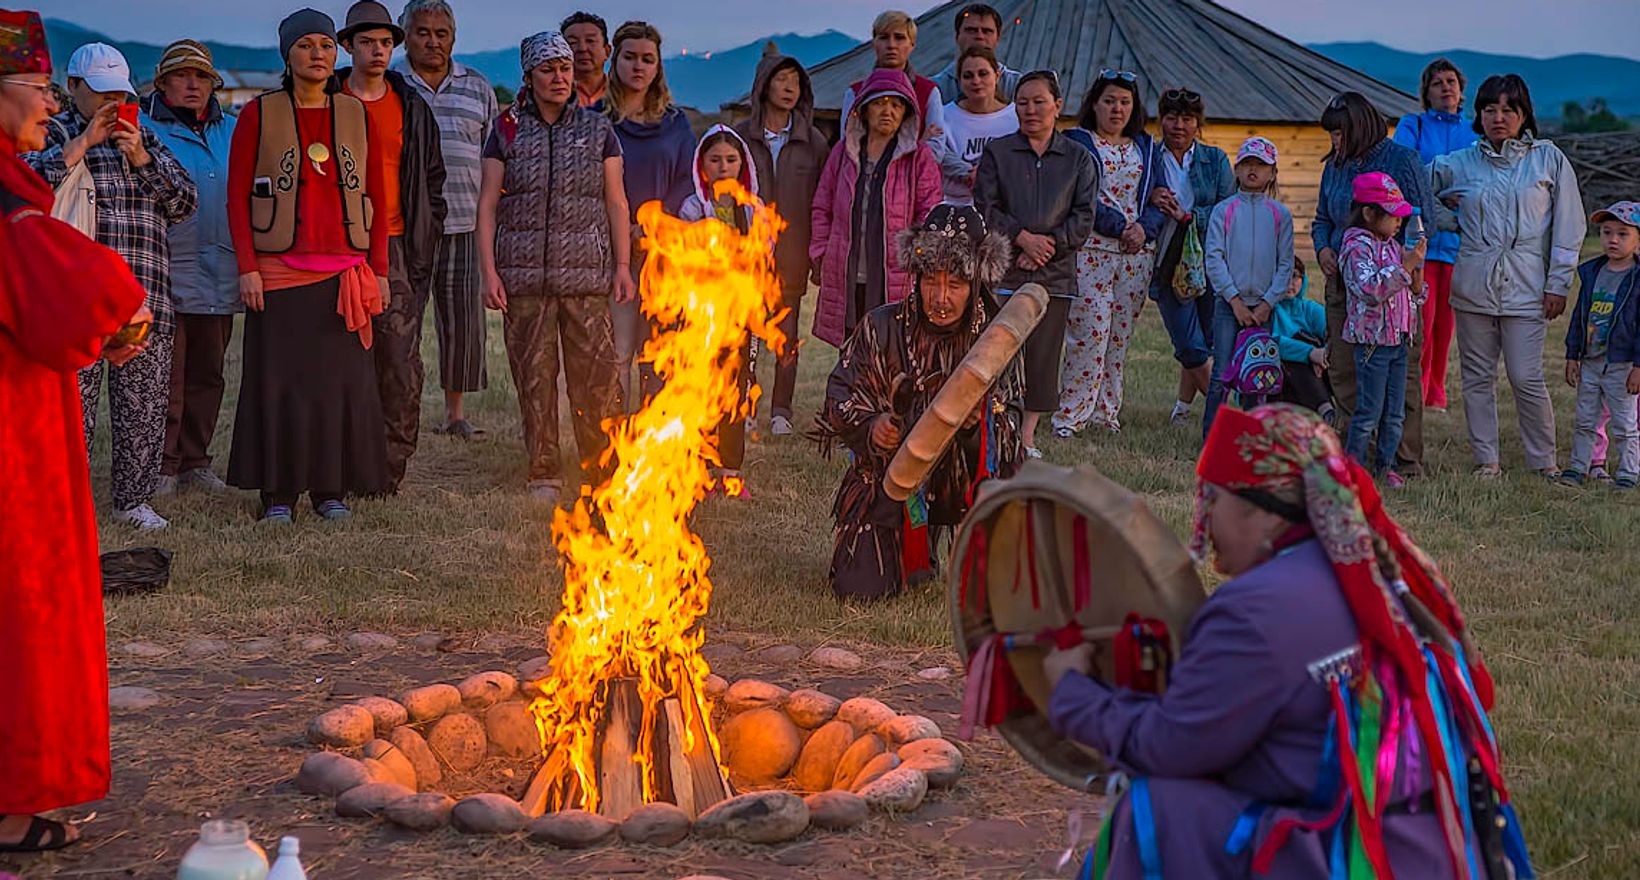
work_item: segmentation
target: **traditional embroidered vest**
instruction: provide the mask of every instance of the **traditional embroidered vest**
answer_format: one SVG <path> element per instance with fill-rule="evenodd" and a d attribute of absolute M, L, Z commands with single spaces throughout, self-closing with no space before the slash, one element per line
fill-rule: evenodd
<path fill-rule="evenodd" d="M 271 91 L 256 98 L 259 107 L 260 133 L 254 180 L 269 179 L 272 189 L 259 194 L 254 186 L 251 198 L 251 225 L 255 250 L 265 253 L 285 253 L 293 247 L 298 220 L 297 197 L 301 182 L 300 165 L 308 160 L 297 127 L 295 103 L 289 91 Z M 358 251 L 369 251 L 372 211 L 365 189 L 368 156 L 366 114 L 363 103 L 348 94 L 331 94 L 332 142 L 329 146 L 335 159 L 336 181 L 342 202 L 342 214 L 349 244 Z"/>
<path fill-rule="evenodd" d="M 495 252 L 497 269 L 510 297 L 610 295 L 614 266 L 604 188 L 604 148 L 611 133 L 607 116 L 570 104 L 558 122 L 548 126 L 533 112 L 514 105 L 501 114 L 496 124 L 502 142 L 505 171 L 498 207 Z"/>

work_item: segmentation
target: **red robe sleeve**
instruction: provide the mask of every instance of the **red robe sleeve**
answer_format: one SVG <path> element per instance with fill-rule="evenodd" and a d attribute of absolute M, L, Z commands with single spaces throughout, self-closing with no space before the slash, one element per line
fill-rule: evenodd
<path fill-rule="evenodd" d="M 59 372 L 71 372 L 95 362 L 106 339 L 124 326 L 143 304 L 146 295 L 123 259 L 111 250 L 92 241 L 76 229 L 29 206 L 0 221 L 0 302 L 0 329 L 9 334 L 25 356 Z"/>
<path fill-rule="evenodd" d="M 241 112 L 231 140 L 228 185 L 228 212 L 230 232 L 240 275 L 258 271 L 258 262 L 253 240 L 250 218 L 250 199 L 260 137 L 259 102 L 253 100 L 246 105 Z"/>

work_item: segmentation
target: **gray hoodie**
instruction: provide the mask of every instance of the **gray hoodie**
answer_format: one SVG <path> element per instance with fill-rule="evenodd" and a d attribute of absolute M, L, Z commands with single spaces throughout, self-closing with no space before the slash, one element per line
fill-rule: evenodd
<path fill-rule="evenodd" d="M 1207 224 L 1204 252 L 1205 269 L 1212 289 L 1227 301 L 1238 297 L 1250 309 L 1262 302 L 1274 307 L 1284 296 L 1289 283 L 1294 257 L 1294 231 L 1292 215 L 1284 205 L 1265 194 L 1240 191 L 1215 207 Z"/>
<path fill-rule="evenodd" d="M 814 93 L 807 73 L 796 59 L 768 50 L 758 66 L 751 95 L 751 116 L 732 126 L 746 144 L 762 189 L 759 196 L 774 207 L 787 224 L 776 245 L 776 264 L 784 290 L 800 297 L 807 287 L 810 270 L 811 217 L 813 198 L 831 146 L 813 122 Z M 800 82 L 800 99 L 790 118 L 786 141 L 776 162 L 764 133 L 764 98 L 773 75 L 788 66 L 797 72 Z"/>

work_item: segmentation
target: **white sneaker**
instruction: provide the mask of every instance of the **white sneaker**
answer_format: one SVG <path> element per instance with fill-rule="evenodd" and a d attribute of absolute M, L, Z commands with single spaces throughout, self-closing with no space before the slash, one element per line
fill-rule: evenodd
<path fill-rule="evenodd" d="M 179 480 L 177 476 L 161 474 L 158 478 L 154 492 L 154 497 L 165 497 L 174 495 L 177 492 Z"/>
<path fill-rule="evenodd" d="M 793 426 L 789 418 L 782 415 L 776 415 L 771 418 L 771 424 L 770 431 L 773 436 L 789 436 L 794 433 Z"/>
<path fill-rule="evenodd" d="M 147 504 L 143 504 L 131 509 L 115 512 L 115 518 L 136 528 L 141 531 L 148 531 L 166 529 L 170 523 Z"/>
<path fill-rule="evenodd" d="M 178 486 L 214 492 L 224 491 L 229 488 L 227 484 L 209 468 L 197 468 L 180 473 L 174 480 Z"/>

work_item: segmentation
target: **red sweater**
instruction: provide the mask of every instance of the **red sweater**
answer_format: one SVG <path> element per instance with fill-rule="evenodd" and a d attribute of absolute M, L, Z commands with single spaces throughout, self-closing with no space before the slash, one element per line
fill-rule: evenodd
<path fill-rule="evenodd" d="M 298 108 L 299 127 L 304 144 L 299 151 L 298 219 L 294 245 L 285 255 L 303 254 L 343 256 L 360 254 L 349 243 L 343 224 L 342 206 L 337 183 L 337 161 L 333 147 L 320 175 L 306 154 L 305 143 L 333 144 L 330 109 L 326 108 Z M 242 111 L 232 138 L 228 187 L 230 229 L 241 275 L 259 270 L 250 221 L 250 200 L 260 138 L 259 104 L 252 100 Z M 373 128 L 367 128 L 367 146 L 372 160 L 366 163 L 366 192 L 374 215 L 367 258 L 372 271 L 380 277 L 388 277 L 387 214 L 378 194 L 386 193 L 382 162 L 375 160 L 383 148 Z"/>

